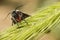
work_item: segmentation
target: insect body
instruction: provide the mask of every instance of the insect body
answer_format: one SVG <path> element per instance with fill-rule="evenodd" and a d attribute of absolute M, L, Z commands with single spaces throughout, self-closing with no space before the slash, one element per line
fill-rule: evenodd
<path fill-rule="evenodd" d="M 17 9 L 22 6 L 17 6 L 14 11 L 11 12 L 13 13 L 10 13 L 6 16 L 4 20 L 8 17 L 9 14 L 11 14 L 12 25 L 15 24 L 17 24 L 19 28 L 18 21 L 19 22 L 21 22 L 23 20 L 28 24 L 24 19 L 30 16 L 30 15 L 24 13 L 18 10 Z"/>
<path fill-rule="evenodd" d="M 24 13 L 18 10 L 14 10 L 16 11 L 13 11 L 11 15 L 12 16 L 11 20 L 12 18 L 12 25 L 15 24 L 19 22 L 21 22 L 21 20 L 23 20 L 28 17 L 31 15 L 29 15 Z"/>

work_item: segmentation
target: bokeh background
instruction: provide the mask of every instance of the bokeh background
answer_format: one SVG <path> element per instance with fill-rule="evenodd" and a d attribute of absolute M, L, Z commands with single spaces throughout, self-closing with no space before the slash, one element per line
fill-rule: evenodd
<path fill-rule="evenodd" d="M 59 2 L 60 0 L 0 0 L 0 31 L 4 31 L 4 30 L 9 28 L 11 25 L 12 24 L 11 19 L 11 15 L 7 16 L 7 14 L 12 12 L 17 6 L 21 5 L 22 6 L 18 9 L 21 11 L 27 14 L 31 15 L 35 14 L 33 13 L 35 12 L 39 9 L 42 9 L 46 7 L 51 5 L 52 4 L 56 2 Z M 59 36 L 60 32 L 60 27 L 59 26 L 54 29 L 49 33 L 44 35 L 40 40 L 60 40 L 60 34 Z M 60 24 L 59 23 L 59 25 L 60 25 Z"/>

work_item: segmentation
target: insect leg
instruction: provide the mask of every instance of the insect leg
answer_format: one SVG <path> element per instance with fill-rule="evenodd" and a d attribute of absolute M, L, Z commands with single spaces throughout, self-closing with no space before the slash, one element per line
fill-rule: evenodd
<path fill-rule="evenodd" d="M 18 28 L 17 26 L 17 29 L 22 28 L 22 26 L 20 27 L 18 23 L 15 19 L 16 18 L 13 18 L 14 22 L 12 23 L 17 24 Z"/>
<path fill-rule="evenodd" d="M 13 18 L 11 18 L 12 22 L 12 27 L 13 25 Z"/>
<path fill-rule="evenodd" d="M 12 24 L 16 24 L 18 22 L 15 20 L 16 19 L 12 17 L 11 20 L 12 18 Z"/>

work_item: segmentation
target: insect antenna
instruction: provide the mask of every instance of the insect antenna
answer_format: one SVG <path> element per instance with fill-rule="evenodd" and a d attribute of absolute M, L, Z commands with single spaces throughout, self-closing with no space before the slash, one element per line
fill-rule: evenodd
<path fill-rule="evenodd" d="M 3 20 L 4 21 L 10 14 L 9 12 L 7 15 Z"/>
<path fill-rule="evenodd" d="M 19 8 L 25 5 L 19 5 L 21 6 L 17 6 L 15 9 L 15 11 Z"/>

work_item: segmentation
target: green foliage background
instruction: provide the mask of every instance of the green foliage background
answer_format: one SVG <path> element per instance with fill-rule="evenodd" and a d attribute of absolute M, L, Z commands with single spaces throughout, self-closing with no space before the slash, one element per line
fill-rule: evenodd
<path fill-rule="evenodd" d="M 40 37 L 41 38 L 42 36 L 45 35 L 45 33 L 48 33 L 49 30 L 51 30 L 56 35 L 57 38 L 59 37 L 59 31 L 57 30 L 60 27 L 60 3 L 55 3 L 55 4 L 46 8 L 41 10 L 38 10 L 38 11 L 34 12 L 35 14 L 30 17 L 26 18 L 25 21 L 24 20 L 22 22 L 18 23 L 21 28 L 17 29 L 18 26 L 17 26 L 17 24 L 9 28 L 3 32 L 0 33 L 0 40 L 38 40 L 38 37 Z M 58 28 L 56 29 L 56 27 Z M 53 31 L 54 29 L 55 31 Z M 25 21 L 27 21 L 25 22 Z M 28 22 L 26 23 L 26 22 Z M 29 23 L 27 24 L 27 23 Z"/>

